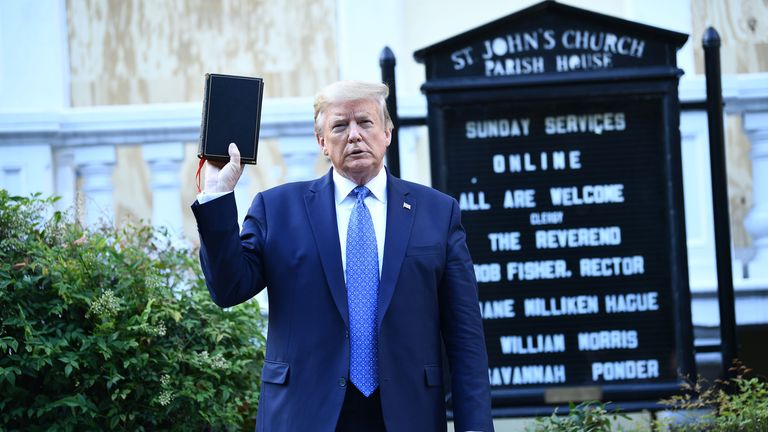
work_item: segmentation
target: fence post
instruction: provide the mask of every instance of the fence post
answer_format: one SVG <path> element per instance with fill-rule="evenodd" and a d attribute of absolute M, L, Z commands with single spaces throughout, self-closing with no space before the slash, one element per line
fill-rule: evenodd
<path fill-rule="evenodd" d="M 735 315 L 735 306 L 732 267 L 730 226 L 726 168 L 723 117 L 723 106 L 720 61 L 720 48 L 721 42 L 718 32 L 710 26 L 704 34 L 702 43 L 705 57 L 705 64 L 710 161 L 711 173 L 717 273 L 722 363 L 722 377 L 726 378 L 734 376 L 729 369 L 738 355 Z"/>
<path fill-rule="evenodd" d="M 387 152 L 387 167 L 393 176 L 400 177 L 399 137 L 399 118 L 397 109 L 397 105 L 395 71 L 396 60 L 393 51 L 386 45 L 380 55 L 379 63 L 380 63 L 382 82 L 389 87 L 389 95 L 386 102 L 386 105 L 394 126 L 392 133 L 391 142 Z"/>

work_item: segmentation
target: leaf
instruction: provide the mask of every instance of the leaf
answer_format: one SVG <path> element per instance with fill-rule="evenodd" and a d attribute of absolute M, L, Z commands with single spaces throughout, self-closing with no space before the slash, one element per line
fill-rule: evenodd
<path fill-rule="evenodd" d="M 107 389 L 111 389 L 113 385 L 124 378 L 123 376 L 119 374 L 115 374 L 109 378 L 106 384 Z"/>
<path fill-rule="evenodd" d="M 82 395 L 75 395 L 66 397 L 60 399 L 52 404 L 50 404 L 54 407 L 64 406 L 71 407 L 83 407 L 85 404 Z"/>
<path fill-rule="evenodd" d="M 16 374 L 12 373 L 8 374 L 4 374 L 4 377 L 7 382 L 8 380 L 8 382 L 11 387 L 15 386 L 16 376 Z"/>

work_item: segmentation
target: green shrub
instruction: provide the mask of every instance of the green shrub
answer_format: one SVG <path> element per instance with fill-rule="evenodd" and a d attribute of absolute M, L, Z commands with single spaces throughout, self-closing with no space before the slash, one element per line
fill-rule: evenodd
<path fill-rule="evenodd" d="M 575 405 L 572 401 L 569 405 L 569 411 L 567 415 L 559 417 L 556 409 L 550 417 L 536 419 L 537 423 L 533 426 L 528 428 L 528 432 L 609 432 L 613 430 L 615 426 L 614 422 L 621 418 L 628 419 L 628 417 L 617 411 L 609 412 L 606 408 L 605 404 L 593 401 L 589 401 Z"/>
<path fill-rule="evenodd" d="M 685 383 L 681 389 L 681 393 L 659 402 L 668 407 L 675 414 L 673 418 L 667 417 L 656 420 L 645 426 L 636 425 L 628 430 L 639 431 L 699 432 L 707 431 L 726 432 L 768 432 L 768 382 L 763 378 L 752 376 L 752 371 L 741 364 L 737 362 L 731 371 L 735 373 L 736 377 L 710 385 L 701 377 L 694 383 Z M 571 403 L 568 415 L 558 416 L 557 410 L 549 417 L 536 419 L 536 424 L 526 429 L 530 432 L 602 432 L 626 430 L 617 423 L 620 418 L 629 419 L 618 411 L 608 411 L 603 403 L 591 401 L 575 405 Z"/>
<path fill-rule="evenodd" d="M 656 421 L 655 428 L 680 432 L 716 431 L 721 432 L 768 432 L 768 382 L 763 378 L 752 376 L 752 371 L 737 361 L 731 370 L 735 377 L 722 381 L 718 380 L 714 385 L 710 385 L 700 378 L 694 383 L 685 384 L 683 393 L 661 402 L 685 418 L 687 412 L 704 411 L 704 414 L 694 418 L 688 418 L 685 424 L 669 424 L 663 421 Z"/>
<path fill-rule="evenodd" d="M 0 189 L 0 431 L 149 430 L 252 430 L 258 398 L 258 388 L 264 348 L 264 320 L 255 301 L 224 311 L 210 300 L 201 275 L 197 257 L 192 251 L 174 246 L 165 234 L 145 226 L 132 226 L 119 230 L 107 227 L 87 231 L 63 214 L 53 211 L 53 199 L 11 197 Z"/>

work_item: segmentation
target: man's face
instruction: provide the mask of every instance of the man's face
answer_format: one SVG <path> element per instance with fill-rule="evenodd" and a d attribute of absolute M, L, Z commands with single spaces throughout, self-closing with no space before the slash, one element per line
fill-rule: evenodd
<path fill-rule="evenodd" d="M 359 184 L 364 184 L 377 175 L 381 169 L 386 150 L 391 140 L 391 131 L 387 128 L 384 120 L 381 116 L 378 104 L 375 100 L 364 99 L 331 104 L 325 109 L 321 118 L 321 131 L 315 136 L 325 155 L 329 156 L 334 167 L 340 174 Z"/>

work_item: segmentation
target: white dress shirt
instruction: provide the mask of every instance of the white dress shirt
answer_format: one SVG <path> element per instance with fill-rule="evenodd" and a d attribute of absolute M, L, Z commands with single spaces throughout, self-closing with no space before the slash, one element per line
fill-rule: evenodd
<path fill-rule="evenodd" d="M 222 196 L 235 192 L 233 191 L 225 192 L 221 192 L 207 193 L 203 191 L 197 195 L 197 200 L 199 204 L 204 204 Z"/>
<path fill-rule="evenodd" d="M 379 275 L 381 275 L 386 229 L 387 197 L 387 179 L 386 172 L 383 167 L 380 172 L 365 185 L 371 192 L 364 201 L 371 215 L 376 238 L 378 255 Z M 346 243 L 348 227 L 352 210 L 356 201 L 356 197 L 349 194 L 358 185 L 341 175 L 334 168 L 333 177 L 337 224 L 341 249 L 341 256 L 345 279 L 346 281 Z"/>

